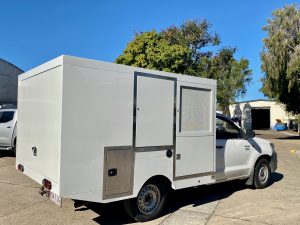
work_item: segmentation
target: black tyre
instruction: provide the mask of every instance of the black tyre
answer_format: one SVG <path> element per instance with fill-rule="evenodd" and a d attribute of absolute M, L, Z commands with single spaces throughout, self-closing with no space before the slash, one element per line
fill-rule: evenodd
<path fill-rule="evenodd" d="M 160 216 L 164 208 L 166 202 L 167 188 L 164 186 L 157 183 L 159 182 L 149 182 L 144 185 L 141 189 L 136 198 L 130 199 L 124 201 L 124 207 L 126 212 L 130 217 L 139 222 L 143 222 L 147 221 L 152 220 Z"/>
<path fill-rule="evenodd" d="M 270 179 L 271 172 L 268 160 L 263 158 L 258 161 L 255 167 L 254 174 L 254 187 L 258 189 L 261 189 L 267 187 L 269 183 Z"/>
<path fill-rule="evenodd" d="M 14 144 L 14 145 L 12 149 L 13 155 L 16 156 L 17 144 L 16 139 L 15 137 Z"/>

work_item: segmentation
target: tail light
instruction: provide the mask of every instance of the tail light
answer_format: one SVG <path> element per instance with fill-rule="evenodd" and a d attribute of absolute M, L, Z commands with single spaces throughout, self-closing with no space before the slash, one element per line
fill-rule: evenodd
<path fill-rule="evenodd" d="M 42 182 L 43 187 L 48 188 L 46 189 L 51 190 L 52 186 L 51 181 L 47 180 L 48 179 L 43 179 Z"/>
<path fill-rule="evenodd" d="M 20 172 L 24 172 L 24 166 L 20 164 L 17 165 L 17 170 L 22 171 Z"/>

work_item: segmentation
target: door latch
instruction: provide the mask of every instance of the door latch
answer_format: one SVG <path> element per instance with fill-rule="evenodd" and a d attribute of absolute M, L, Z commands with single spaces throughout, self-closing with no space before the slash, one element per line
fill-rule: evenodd
<path fill-rule="evenodd" d="M 37 156 L 37 147 L 33 146 L 35 147 L 32 147 L 32 152 L 34 156 Z"/>
<path fill-rule="evenodd" d="M 176 154 L 176 160 L 180 160 L 181 158 L 181 154 Z"/>
<path fill-rule="evenodd" d="M 108 172 L 108 176 L 116 176 L 117 174 L 117 168 L 111 168 L 113 169 L 109 169 Z"/>

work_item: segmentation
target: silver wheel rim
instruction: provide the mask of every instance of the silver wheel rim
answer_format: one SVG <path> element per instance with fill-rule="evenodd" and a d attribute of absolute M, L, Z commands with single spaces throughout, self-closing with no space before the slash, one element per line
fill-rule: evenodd
<path fill-rule="evenodd" d="M 269 175 L 269 171 L 267 165 L 263 164 L 260 168 L 258 174 L 259 182 L 263 184 L 268 180 Z"/>
<path fill-rule="evenodd" d="M 156 211 L 159 205 L 161 197 L 160 194 L 160 192 L 157 186 L 150 184 L 142 188 L 137 197 L 138 208 L 140 211 L 142 213 L 146 215 L 152 214 L 152 213 Z"/>

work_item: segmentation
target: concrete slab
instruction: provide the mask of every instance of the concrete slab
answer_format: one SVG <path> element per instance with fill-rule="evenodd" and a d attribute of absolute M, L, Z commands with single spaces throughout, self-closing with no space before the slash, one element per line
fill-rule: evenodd
<path fill-rule="evenodd" d="M 8 151 L 0 150 L 0 168 L 6 167 L 7 166 L 14 165 L 15 163 L 15 158 L 12 153 L 13 152 Z"/>
<path fill-rule="evenodd" d="M 0 211 L 0 217 L 3 217 L 10 214 L 28 207 L 46 200 L 42 197 L 38 194 L 38 189 L 34 190 L 33 192 L 32 188 L 16 185 L 7 184 L 3 183 L 0 183 L 0 206 L 1 204 Z"/>
<path fill-rule="evenodd" d="M 210 216 L 209 214 L 202 213 L 194 211 L 180 210 L 178 210 L 165 219 L 161 224 L 164 225 L 170 224 L 175 225 L 184 225 L 182 224 L 189 225 L 202 225 L 206 224 L 207 221 Z"/>
<path fill-rule="evenodd" d="M 299 224 L 300 220 L 299 220 L 300 205 L 298 204 L 300 201 L 300 191 L 292 191 L 284 189 L 276 189 L 268 188 L 270 189 L 258 190 L 246 190 L 242 192 L 236 193 L 230 197 L 230 200 L 221 201 L 214 213 L 215 215 L 220 216 L 239 219 L 244 220 L 251 221 L 263 224 Z"/>
<path fill-rule="evenodd" d="M 12 225 L 17 224 L 29 225 L 36 224 L 48 224 L 67 225 L 71 224 L 75 225 L 84 224 L 88 225 L 91 224 L 98 224 L 92 220 L 95 214 L 90 211 L 78 211 L 74 212 L 74 210 L 70 210 L 68 207 L 64 208 L 60 208 L 54 205 L 49 201 L 44 201 L 31 206 L 32 207 L 25 208 L 16 213 L 12 213 L 4 217 L 0 217 L 0 224 Z"/>
<path fill-rule="evenodd" d="M 0 183 L 5 183 L 14 185 L 29 186 L 27 187 L 39 188 L 40 186 L 40 185 L 22 173 L 16 170 L 14 165 L 10 165 L 12 166 L 7 166 L 0 169 Z"/>
<path fill-rule="evenodd" d="M 209 224 L 212 225 L 261 225 L 261 223 L 258 223 L 250 221 L 238 219 L 222 217 L 220 216 L 215 216 L 209 220 Z"/>

